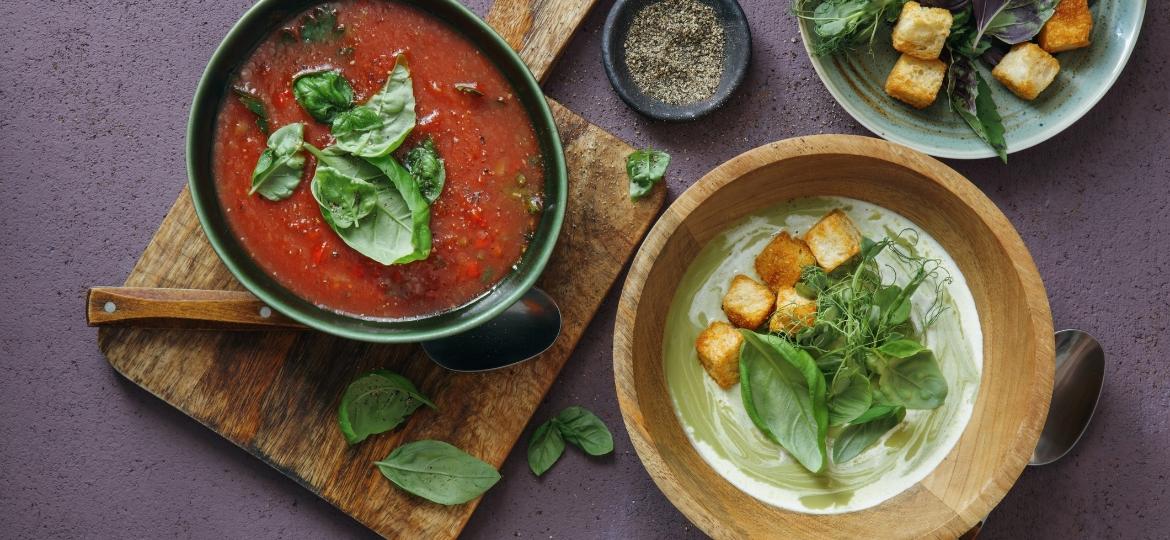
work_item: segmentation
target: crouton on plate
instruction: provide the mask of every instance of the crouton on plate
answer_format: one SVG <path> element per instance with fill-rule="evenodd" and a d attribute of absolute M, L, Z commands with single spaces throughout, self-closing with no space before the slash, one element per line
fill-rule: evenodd
<path fill-rule="evenodd" d="M 785 231 L 777 235 L 761 252 L 755 260 L 755 268 L 762 280 L 774 289 L 793 286 L 800 278 L 803 267 L 816 265 L 813 253 L 805 242 L 790 235 Z"/>
<path fill-rule="evenodd" d="M 861 235 L 849 217 L 841 209 L 835 209 L 823 217 L 806 233 L 805 239 L 817 262 L 827 272 L 831 272 L 841 265 L 847 262 L 860 252 Z"/>
<path fill-rule="evenodd" d="M 1033 100 L 1052 83 L 1060 69 L 1058 60 L 1033 42 L 1014 45 L 1009 52 L 992 70 L 992 75 L 1000 82 L 1020 98 L 1027 100 Z"/>
<path fill-rule="evenodd" d="M 947 67 L 945 63 L 937 58 L 926 60 L 907 55 L 902 53 L 889 75 L 885 84 L 885 90 L 889 95 L 914 107 L 920 109 L 930 106 L 935 100 L 944 80 Z"/>
<path fill-rule="evenodd" d="M 744 341 L 743 335 L 731 325 L 725 322 L 713 322 L 698 335 L 695 344 L 700 362 L 709 375 L 723 388 L 727 389 L 739 382 L 739 353 Z"/>
<path fill-rule="evenodd" d="M 733 278 L 727 291 L 723 298 L 722 308 L 728 319 L 733 325 L 741 328 L 754 329 L 759 328 L 772 312 L 775 306 L 776 295 L 769 287 L 743 275 L 738 275 Z"/>
<path fill-rule="evenodd" d="M 789 334 L 794 334 L 814 324 L 817 310 L 817 304 L 815 300 L 806 298 L 799 294 L 795 289 L 790 287 L 777 291 L 776 310 L 769 321 L 769 331 L 773 333 L 783 332 Z"/>
<path fill-rule="evenodd" d="M 922 6 L 917 2 L 910 1 L 903 5 L 901 13 L 892 33 L 893 49 L 903 53 L 924 60 L 937 59 L 941 52 L 949 35 L 953 21 L 952 13 L 948 9 Z"/>
<path fill-rule="evenodd" d="M 1087 0 L 1060 0 L 1052 16 L 1043 27 L 1038 36 L 1038 41 L 1041 48 L 1050 53 L 1065 51 L 1085 47 L 1090 44 L 1090 36 L 1093 26 L 1092 16 Z"/>

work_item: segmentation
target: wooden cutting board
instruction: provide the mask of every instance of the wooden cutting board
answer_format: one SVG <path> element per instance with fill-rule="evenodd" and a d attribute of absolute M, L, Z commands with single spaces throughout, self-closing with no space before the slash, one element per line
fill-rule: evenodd
<path fill-rule="evenodd" d="M 381 535 L 417 538 L 457 537 L 479 501 L 452 507 L 433 504 L 395 489 L 372 465 L 402 443 L 425 438 L 447 441 L 499 468 L 664 202 L 663 188 L 637 203 L 630 202 L 624 162 L 632 148 L 550 99 L 564 145 L 569 172 L 567 216 L 556 250 L 538 285 L 556 298 L 564 314 L 563 332 L 551 350 L 535 360 L 484 375 L 447 372 L 427 359 L 416 345 L 377 345 L 348 341 L 318 333 L 293 331 L 225 332 L 104 327 L 98 331 L 99 346 L 116 371 L 274 467 Z M 218 259 L 199 227 L 189 193 L 184 189 L 126 281 L 125 286 L 243 290 Z M 439 405 L 440 411 L 421 408 L 400 428 L 349 448 L 336 425 L 336 412 L 343 389 L 359 374 L 383 367 L 406 375 Z M 486 18 L 519 52 L 539 79 L 544 77 L 594 0 L 499 0 Z"/>

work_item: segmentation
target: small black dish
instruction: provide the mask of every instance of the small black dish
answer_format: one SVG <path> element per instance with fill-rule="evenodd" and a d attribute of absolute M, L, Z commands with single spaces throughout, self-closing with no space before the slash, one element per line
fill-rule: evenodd
<path fill-rule="evenodd" d="M 624 102 L 639 113 L 654 119 L 672 121 L 690 121 L 705 115 L 724 105 L 745 77 L 751 54 L 751 34 L 745 14 L 736 0 L 698 0 L 714 9 L 722 23 L 725 37 L 724 68 L 719 85 L 713 95 L 704 100 L 681 106 L 671 105 L 644 94 L 634 81 L 628 69 L 624 44 L 634 17 L 642 8 L 662 0 L 617 0 L 609 12 L 603 29 L 602 42 L 602 57 L 606 73 L 614 89 Z"/>

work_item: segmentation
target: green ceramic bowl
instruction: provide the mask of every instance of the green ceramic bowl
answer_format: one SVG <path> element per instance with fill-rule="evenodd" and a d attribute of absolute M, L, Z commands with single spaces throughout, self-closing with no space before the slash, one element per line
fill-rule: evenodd
<path fill-rule="evenodd" d="M 494 318 L 532 287 L 545 267 L 559 235 L 566 207 L 567 173 L 559 135 L 540 87 L 528 68 L 501 37 L 473 13 L 454 0 L 404 0 L 444 21 L 480 48 L 510 82 L 532 120 L 545 162 L 545 208 L 534 238 L 519 265 L 489 293 L 458 309 L 412 320 L 383 320 L 358 318 L 323 309 L 289 291 L 263 272 L 231 232 L 218 200 L 211 167 L 214 127 L 220 104 L 228 94 L 229 79 L 237 67 L 269 33 L 303 10 L 318 4 L 320 0 L 261 0 L 245 13 L 214 53 L 196 89 L 187 131 L 187 165 L 191 195 L 204 232 L 224 264 L 246 288 L 277 311 L 314 329 L 347 338 L 382 343 L 414 342 L 430 340 L 465 331 Z"/>
<path fill-rule="evenodd" d="M 890 25 L 883 25 L 875 38 L 871 53 L 865 45 L 845 55 L 817 57 L 810 48 L 813 39 L 811 22 L 801 19 L 800 29 L 805 48 L 819 77 L 840 105 L 856 120 L 878 136 L 938 157 L 968 159 L 995 157 L 994 151 L 974 134 L 963 120 L 952 111 L 944 92 L 925 110 L 916 110 L 888 96 L 884 91 L 884 83 L 899 55 L 890 44 Z M 1145 11 L 1146 0 L 1098 0 L 1092 7 L 1094 22 L 1091 47 L 1056 54 L 1062 68 L 1054 83 L 1032 102 L 1022 101 L 992 78 L 988 70 L 981 68 L 990 86 L 1005 126 L 1008 152 L 1016 152 L 1038 144 L 1058 134 L 1088 112 L 1106 93 L 1124 68 L 1137 39 Z"/>

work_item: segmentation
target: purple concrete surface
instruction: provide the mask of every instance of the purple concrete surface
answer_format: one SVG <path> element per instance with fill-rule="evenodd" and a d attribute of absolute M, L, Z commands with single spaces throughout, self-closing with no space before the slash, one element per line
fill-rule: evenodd
<path fill-rule="evenodd" d="M 197 79 L 217 43 L 250 1 L 77 0 L 50 2 L 0 1 L 0 298 L 0 538 L 292 538 L 371 537 L 370 532 L 301 487 L 117 375 L 105 362 L 82 315 L 86 287 L 121 283 L 184 183 L 184 126 Z M 1169 338 L 1170 302 L 1170 33 L 1170 4 L 1154 0 L 1132 60 L 1117 84 L 1092 112 L 1054 140 L 1013 156 L 1009 167 L 992 160 L 950 163 L 990 195 L 1020 230 L 1047 284 L 1057 328 L 1080 327 L 1098 336 L 1108 353 L 1108 377 L 1098 414 L 1079 447 L 1059 464 L 1025 471 L 1017 486 L 991 515 L 983 538 L 1170 538 Z M 744 0 L 754 33 L 754 61 L 743 87 L 727 108 L 702 121 L 680 126 L 650 123 L 628 110 L 609 88 L 600 63 L 599 36 L 609 1 L 599 2 L 547 84 L 548 92 L 590 120 L 639 146 L 654 145 L 675 155 L 667 184 L 672 199 L 718 163 L 771 140 L 816 133 L 866 133 L 839 108 L 818 81 L 802 49 L 786 0 Z M 612 383 L 611 338 L 618 288 L 614 289 L 535 418 L 539 423 L 571 403 L 594 409 L 615 431 L 615 454 L 592 460 L 572 450 L 542 479 L 532 477 L 519 445 L 466 530 L 468 538 L 688 538 L 702 535 L 664 498 L 641 467 L 622 426 Z M 488 0 L 475 0 L 473 8 L 483 14 Z"/>

